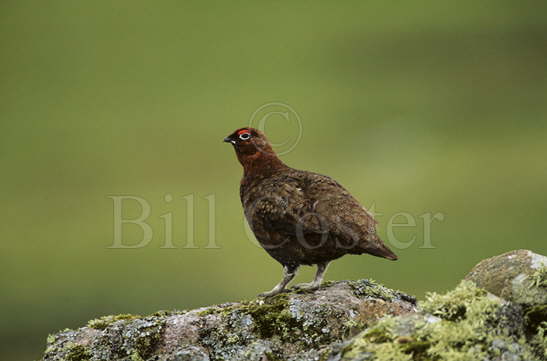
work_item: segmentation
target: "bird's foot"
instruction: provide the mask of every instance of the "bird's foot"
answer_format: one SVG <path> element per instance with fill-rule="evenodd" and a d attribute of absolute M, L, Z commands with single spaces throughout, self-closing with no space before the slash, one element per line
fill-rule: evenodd
<path fill-rule="evenodd" d="M 265 298 L 269 297 L 282 293 L 284 290 L 284 288 L 280 288 L 276 287 L 272 289 L 272 290 L 260 293 L 258 296 L 261 297 L 265 297 Z"/>
<path fill-rule="evenodd" d="M 295 289 L 304 290 L 314 290 L 319 288 L 320 286 L 320 284 L 314 282 L 311 282 L 307 283 L 301 283 L 294 286 Z"/>

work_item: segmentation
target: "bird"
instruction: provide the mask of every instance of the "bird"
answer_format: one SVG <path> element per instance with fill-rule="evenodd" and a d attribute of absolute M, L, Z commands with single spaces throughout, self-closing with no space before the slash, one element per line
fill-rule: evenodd
<path fill-rule="evenodd" d="M 385 245 L 376 232 L 376 220 L 343 186 L 329 176 L 288 167 L 277 155 L 263 132 L 251 127 L 242 127 L 224 138 L 224 142 L 232 144 L 237 157 L 243 168 L 243 176 L 240 183 L 240 196 L 246 220 L 259 243 L 269 255 L 283 266 L 283 275 L 281 281 L 271 290 L 258 295 L 264 297 L 270 297 L 286 291 L 286 287 L 295 276 L 301 265 L 318 267 L 312 282 L 296 285 L 297 289 L 313 290 L 319 288 L 323 280 L 329 262 L 348 254 L 358 255 L 367 254 L 392 260 L 398 260 L 397 256 Z"/>

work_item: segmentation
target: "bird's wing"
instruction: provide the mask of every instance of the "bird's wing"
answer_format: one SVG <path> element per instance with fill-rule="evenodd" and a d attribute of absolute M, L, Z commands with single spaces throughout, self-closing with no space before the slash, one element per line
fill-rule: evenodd
<path fill-rule="evenodd" d="M 313 200 L 313 206 L 311 211 L 321 219 L 322 227 L 328 229 L 328 232 L 337 238 L 344 246 L 349 247 L 353 245 L 357 246 L 364 241 L 371 240 L 376 238 L 376 222 L 371 214 L 344 188 L 337 182 L 331 178 L 323 175 L 312 173 L 306 173 L 305 177 L 308 183 L 306 190 L 306 197 Z"/>
<path fill-rule="evenodd" d="M 372 215 L 361 206 L 353 196 L 332 178 L 311 172 L 296 171 L 280 179 L 274 179 L 268 188 L 275 189 L 270 196 L 257 200 L 252 208 L 254 216 L 258 216 L 264 220 L 263 225 L 269 230 L 289 235 L 326 234 L 333 236 L 346 247 L 358 247 L 368 240 L 372 241 L 376 239 L 375 221 Z"/>

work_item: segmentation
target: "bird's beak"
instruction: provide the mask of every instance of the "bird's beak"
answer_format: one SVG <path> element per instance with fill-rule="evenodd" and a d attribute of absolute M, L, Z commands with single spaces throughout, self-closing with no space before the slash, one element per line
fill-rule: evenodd
<path fill-rule="evenodd" d="M 231 137 L 227 136 L 229 137 L 225 137 L 223 141 L 229 143 L 235 144 L 235 139 L 234 141 Z"/>

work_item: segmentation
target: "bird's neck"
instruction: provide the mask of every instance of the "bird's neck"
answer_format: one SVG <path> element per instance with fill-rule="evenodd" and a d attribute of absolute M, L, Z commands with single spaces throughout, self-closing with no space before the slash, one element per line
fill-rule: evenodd
<path fill-rule="evenodd" d="M 253 176 L 266 176 L 288 168 L 274 153 L 265 152 L 261 151 L 257 151 L 256 153 L 252 154 L 238 154 L 238 158 L 244 169 L 244 177 Z"/>

